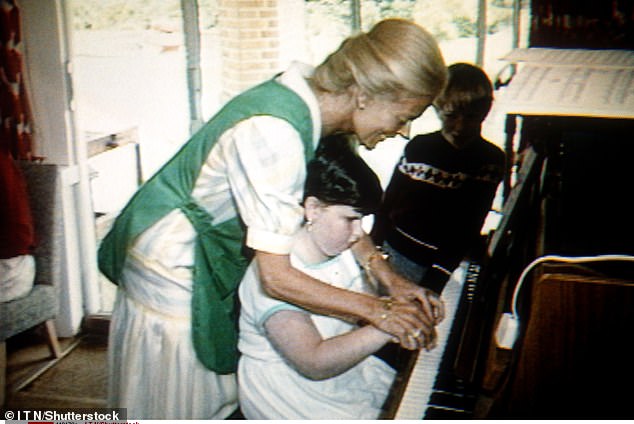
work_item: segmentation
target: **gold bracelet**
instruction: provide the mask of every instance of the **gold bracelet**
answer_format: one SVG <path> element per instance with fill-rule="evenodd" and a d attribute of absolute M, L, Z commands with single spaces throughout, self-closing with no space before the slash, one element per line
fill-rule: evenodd
<path fill-rule="evenodd" d="M 363 267 L 366 273 L 369 275 L 371 274 L 371 264 L 374 260 L 379 258 L 383 259 L 387 259 L 387 255 L 381 248 L 377 248 L 374 252 L 369 255 Z"/>
<path fill-rule="evenodd" d="M 393 298 L 388 296 L 383 296 L 378 299 L 382 302 L 382 306 L 384 311 L 380 316 L 381 320 L 386 320 L 389 315 L 391 311 L 393 304 Z"/>

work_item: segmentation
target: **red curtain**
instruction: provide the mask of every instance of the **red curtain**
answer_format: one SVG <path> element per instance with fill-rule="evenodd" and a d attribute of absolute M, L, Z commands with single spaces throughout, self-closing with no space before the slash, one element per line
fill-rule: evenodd
<path fill-rule="evenodd" d="M 32 150 L 32 116 L 24 81 L 23 45 L 21 36 L 20 13 L 17 3 L 11 0 L 0 0 L 0 116 L 1 120 L 0 131 L 0 149 L 5 152 L 9 152 L 15 159 L 33 159 L 34 154 Z"/>

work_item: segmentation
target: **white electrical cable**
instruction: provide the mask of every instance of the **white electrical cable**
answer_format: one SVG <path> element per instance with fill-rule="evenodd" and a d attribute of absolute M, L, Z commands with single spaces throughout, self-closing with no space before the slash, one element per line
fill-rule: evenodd
<path fill-rule="evenodd" d="M 574 257 L 554 255 L 545 255 L 534 260 L 528 265 L 524 269 L 520 275 L 516 284 L 513 295 L 511 309 L 512 316 L 517 320 L 519 319 L 517 311 L 517 303 L 520 290 L 526 275 L 536 266 L 541 263 L 548 262 L 581 263 L 605 261 L 623 261 L 634 262 L 634 256 L 618 254 L 606 254 L 608 255 L 586 256 L 580 256 Z"/>

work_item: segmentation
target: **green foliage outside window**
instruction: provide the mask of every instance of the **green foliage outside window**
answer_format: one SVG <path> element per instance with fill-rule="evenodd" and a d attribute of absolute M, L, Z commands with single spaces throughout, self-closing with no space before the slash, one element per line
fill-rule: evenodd
<path fill-rule="evenodd" d="M 379 20 L 389 17 L 397 17 L 414 20 L 429 30 L 438 40 L 448 40 L 463 37 L 471 37 L 476 35 L 478 0 L 359 0 L 362 28 L 367 29 Z M 180 31 L 182 24 L 180 0 L 70 0 L 72 5 L 74 29 L 83 30 L 115 29 L 120 30 L 142 30 L 160 28 Z M 326 29 L 330 32 L 341 34 L 342 38 L 350 34 L 352 25 L 351 21 L 353 2 L 349 0 L 305 0 L 309 31 L 315 33 Z M 488 0 L 487 11 L 487 33 L 492 34 L 511 24 L 513 0 Z M 217 0 L 198 0 L 201 30 L 212 28 L 217 22 Z M 529 1 L 523 0 L 522 4 L 524 8 Z"/>
<path fill-rule="evenodd" d="M 72 13 L 73 29 L 78 30 L 145 30 L 155 28 L 162 28 L 180 32 L 182 25 L 181 0 L 70 0 Z M 202 30 L 215 26 L 217 19 L 217 0 L 198 0 L 199 7 L 200 25 Z"/>

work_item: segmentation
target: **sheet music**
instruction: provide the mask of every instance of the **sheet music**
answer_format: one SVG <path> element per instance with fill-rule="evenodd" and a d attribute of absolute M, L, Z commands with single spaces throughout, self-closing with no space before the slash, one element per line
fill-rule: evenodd
<path fill-rule="evenodd" d="M 530 146 L 525 150 L 523 162 L 518 174 L 517 182 L 512 189 L 507 200 L 505 201 L 502 213 L 502 218 L 498 227 L 493 233 L 487 248 L 487 253 L 490 259 L 495 256 L 499 243 L 509 229 L 511 219 L 521 196 L 525 194 L 530 182 L 537 170 L 535 166 L 536 165 L 538 156 L 533 147 Z"/>
<path fill-rule="evenodd" d="M 523 48 L 515 49 L 506 55 L 501 59 L 513 63 L 536 63 L 544 65 L 557 65 L 561 66 L 576 65 L 581 65 L 595 67 L 634 67 L 634 51 L 626 50 L 608 50 L 574 49 L 538 48 Z"/>
<path fill-rule="evenodd" d="M 496 100 L 499 107 L 507 114 L 533 115 L 557 115 L 620 118 L 634 118 L 634 52 L 614 50 L 542 49 L 516 49 L 504 58 L 515 63 L 522 63 L 520 69 L 507 87 L 501 90 Z"/>

